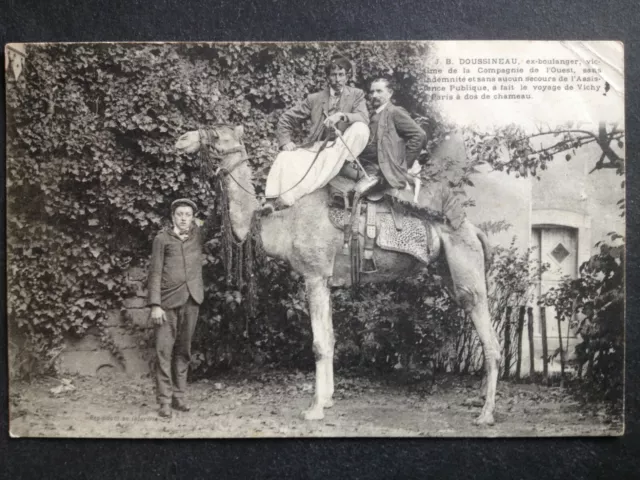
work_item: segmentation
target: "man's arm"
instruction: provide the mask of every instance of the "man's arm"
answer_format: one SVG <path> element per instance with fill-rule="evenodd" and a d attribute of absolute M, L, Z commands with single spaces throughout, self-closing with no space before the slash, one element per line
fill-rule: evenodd
<path fill-rule="evenodd" d="M 356 122 L 362 122 L 368 125 L 369 123 L 369 113 L 367 108 L 365 95 L 363 91 L 357 90 L 352 112 L 344 114 L 349 124 L 352 124 Z"/>
<path fill-rule="evenodd" d="M 310 117 L 311 111 L 311 106 L 308 97 L 307 97 L 297 105 L 285 111 L 280 118 L 277 125 L 277 137 L 280 148 L 281 147 L 291 142 L 293 130 L 301 125 L 302 122 Z"/>
<path fill-rule="evenodd" d="M 421 151 L 427 143 L 427 138 L 426 134 L 422 129 L 410 116 L 407 111 L 401 108 L 395 108 L 393 114 L 393 119 L 396 130 L 399 136 L 405 141 L 406 151 L 405 155 L 407 168 L 411 168 L 418 157 Z"/>
<path fill-rule="evenodd" d="M 164 244 L 161 235 L 157 235 L 153 241 L 148 280 L 148 304 L 152 306 L 161 306 L 161 282 L 164 263 Z"/>

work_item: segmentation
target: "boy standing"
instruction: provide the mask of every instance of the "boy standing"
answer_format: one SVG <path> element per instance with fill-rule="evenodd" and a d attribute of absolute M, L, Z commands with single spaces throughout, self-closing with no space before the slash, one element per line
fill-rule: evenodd
<path fill-rule="evenodd" d="M 199 307 L 204 298 L 203 280 L 202 275 L 204 232 L 195 222 L 196 204 L 188 199 L 178 199 L 171 204 L 171 214 L 174 228 L 162 230 L 155 238 L 153 243 L 148 284 L 149 304 L 151 308 L 151 318 L 156 326 L 157 381 L 157 398 L 160 405 L 159 416 L 164 417 L 171 417 L 171 408 L 185 412 L 191 410 L 184 401 L 188 369 L 191 357 L 191 342 L 198 318 Z"/>

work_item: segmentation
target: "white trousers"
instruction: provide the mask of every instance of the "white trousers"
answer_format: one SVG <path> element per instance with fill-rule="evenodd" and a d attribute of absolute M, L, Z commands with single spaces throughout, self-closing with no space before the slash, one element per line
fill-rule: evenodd
<path fill-rule="evenodd" d="M 271 168 L 267 179 L 265 193 L 267 197 L 279 197 L 284 205 L 291 206 L 301 197 L 323 187 L 336 176 L 348 158 L 352 162 L 351 153 L 357 157 L 364 149 L 368 143 L 370 131 L 367 125 L 361 122 L 356 122 L 346 129 L 343 135 L 344 143 L 339 138 L 334 141 L 328 142 L 326 147 L 318 156 L 314 164 L 313 161 L 322 143 L 317 141 L 312 147 L 303 149 L 299 148 L 293 151 L 284 151 L 279 153 Z"/>

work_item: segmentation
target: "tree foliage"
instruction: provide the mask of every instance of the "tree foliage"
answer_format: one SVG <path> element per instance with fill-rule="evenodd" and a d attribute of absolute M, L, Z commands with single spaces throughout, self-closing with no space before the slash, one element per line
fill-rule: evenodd
<path fill-rule="evenodd" d="M 470 148 L 471 160 L 481 159 L 500 171 L 512 172 L 525 178 L 529 176 L 538 177 L 540 171 L 546 170 L 548 163 L 554 160 L 555 156 L 561 154 L 567 162 L 577 155 L 577 150 L 585 145 L 597 144 L 602 154 L 591 172 L 603 169 L 614 169 L 618 175 L 624 175 L 624 155 L 618 152 L 624 149 L 624 130 L 616 123 L 608 124 L 604 122 L 599 123 L 597 130 L 572 122 L 554 127 L 539 128 L 537 133 L 527 133 L 519 125 L 510 125 L 494 129 L 491 133 L 484 133 L 471 129 L 467 129 L 467 138 Z"/>
<path fill-rule="evenodd" d="M 625 170 L 624 146 L 625 131 L 616 123 L 599 122 L 597 129 L 578 122 L 571 122 L 553 127 L 538 127 L 537 133 L 525 132 L 520 125 L 511 125 L 495 128 L 490 132 L 481 132 L 473 128 L 465 128 L 465 141 L 471 163 L 476 165 L 487 164 L 495 170 L 513 174 L 518 178 L 530 177 L 540 179 L 543 171 L 548 168 L 549 163 L 561 156 L 567 162 L 578 156 L 579 149 L 587 145 L 594 144 L 599 147 L 601 154 L 590 173 L 607 169 L 615 170 L 617 175 L 624 176 Z M 622 198 L 618 203 L 621 212 L 619 216 L 624 216 L 625 202 Z M 624 189 L 625 183 L 622 179 L 620 187 Z"/>

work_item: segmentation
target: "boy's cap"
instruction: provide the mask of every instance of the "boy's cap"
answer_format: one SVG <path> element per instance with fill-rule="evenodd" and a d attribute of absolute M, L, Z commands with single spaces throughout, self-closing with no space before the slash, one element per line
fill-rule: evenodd
<path fill-rule="evenodd" d="M 171 212 L 173 213 L 177 207 L 182 206 L 188 206 L 192 207 L 194 214 L 197 210 L 196 204 L 191 200 L 186 198 L 182 198 L 176 200 L 171 203 Z"/>

